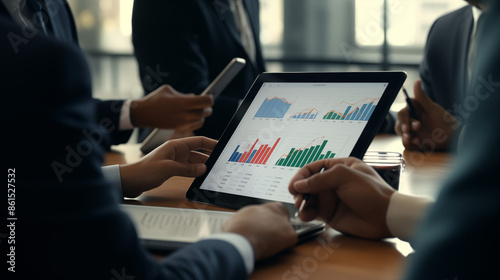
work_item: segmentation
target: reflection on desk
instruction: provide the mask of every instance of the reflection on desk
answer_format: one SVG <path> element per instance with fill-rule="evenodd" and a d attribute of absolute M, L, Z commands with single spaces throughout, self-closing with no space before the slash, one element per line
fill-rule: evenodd
<path fill-rule="evenodd" d="M 395 238 L 378 241 L 372 241 L 344 235 L 330 228 L 319 237 L 295 247 L 269 259 L 257 263 L 256 268 L 250 279 L 393 279 L 399 279 L 404 269 L 405 257 L 413 251 L 408 243 Z M 438 153 L 424 154 L 416 152 L 404 151 L 400 138 L 392 135 L 378 135 L 368 150 L 402 152 L 406 162 L 406 167 L 401 177 L 400 192 L 408 194 L 435 197 L 448 170 L 450 155 L 445 153 Z M 184 198 L 193 178 L 173 177 L 156 189 L 146 192 L 136 199 L 126 199 L 125 203 L 159 206 L 213 210 L 232 211 L 224 208 L 190 202 Z M 106 154 L 105 165 L 116 164 L 121 164 L 138 160 L 141 156 L 140 145 L 127 144 L 113 147 L 112 151 Z M 162 257 L 161 254 L 154 257 Z"/>

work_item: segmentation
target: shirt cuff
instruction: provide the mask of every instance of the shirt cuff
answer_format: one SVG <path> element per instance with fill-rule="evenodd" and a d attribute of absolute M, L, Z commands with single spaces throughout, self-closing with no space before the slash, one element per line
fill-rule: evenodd
<path fill-rule="evenodd" d="M 123 104 L 121 108 L 119 126 L 119 130 L 129 130 L 134 128 L 134 127 L 131 121 L 130 110 L 130 108 L 132 100 L 126 100 Z"/>
<path fill-rule="evenodd" d="M 226 241 L 235 247 L 240 254 L 243 260 L 248 275 L 252 274 L 254 267 L 254 254 L 253 249 L 250 243 L 246 238 L 241 235 L 234 233 L 217 233 L 202 239 L 206 240 L 209 239 Z"/>
<path fill-rule="evenodd" d="M 101 167 L 104 177 L 112 184 L 114 189 L 115 189 L 119 199 L 123 199 L 123 195 L 122 188 L 120 170 L 118 163 L 117 165 L 113 165 L 105 166 Z"/>
<path fill-rule="evenodd" d="M 390 200 L 386 216 L 386 221 L 389 231 L 396 237 L 405 241 L 409 241 L 412 235 L 423 218 L 426 211 L 433 202 L 433 200 L 429 198 L 406 195 L 395 191 Z"/>

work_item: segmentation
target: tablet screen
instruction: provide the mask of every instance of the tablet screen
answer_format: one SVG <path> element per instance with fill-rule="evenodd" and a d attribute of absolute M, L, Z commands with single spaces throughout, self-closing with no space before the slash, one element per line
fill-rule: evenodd
<path fill-rule="evenodd" d="M 288 183 L 298 169 L 311 162 L 322 159 L 348 157 L 351 153 L 388 85 L 388 82 L 346 83 L 320 83 L 264 82 L 222 151 L 199 189 L 234 195 L 288 203 L 293 203 L 293 197 L 288 191 Z"/>

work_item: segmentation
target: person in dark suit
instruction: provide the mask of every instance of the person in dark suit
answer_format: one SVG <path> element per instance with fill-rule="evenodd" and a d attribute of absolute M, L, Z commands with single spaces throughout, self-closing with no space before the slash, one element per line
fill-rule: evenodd
<path fill-rule="evenodd" d="M 128 141 L 134 127 L 153 127 L 166 128 L 195 129 L 202 126 L 205 118 L 211 114 L 211 107 L 214 101 L 208 96 L 183 95 L 169 86 L 165 85 L 157 89 L 150 97 L 133 100 L 105 100 L 93 99 L 97 109 L 96 113 L 100 122 L 105 123 L 102 127 L 102 134 L 110 134 L 109 141 L 101 143 L 104 147 L 108 148 L 113 144 L 120 144 Z M 32 0 L 24 1 L 2 0 L 0 4 L 0 13 L 9 17 L 23 28 L 23 33 L 11 36 L 12 47 L 15 51 L 23 46 L 26 40 L 38 34 L 54 37 L 63 42 L 78 45 L 78 39 L 74 19 L 66 0 Z"/>
<path fill-rule="evenodd" d="M 200 94 L 215 78 L 231 59 L 238 57 L 244 58 L 248 63 L 215 101 L 213 115 L 208 118 L 202 128 L 196 131 L 195 134 L 218 139 L 236 110 L 240 100 L 244 97 L 257 75 L 266 70 L 260 45 L 259 32 L 259 2 L 254 0 L 188 0 L 184 1 L 166 0 L 144 0 L 134 2 L 132 21 L 132 35 L 135 55 L 139 64 L 139 70 L 144 92 L 148 93 L 160 86 L 151 76 L 151 69 L 158 69 L 169 74 L 161 81 L 171 85 L 180 91 Z"/>
<path fill-rule="evenodd" d="M 414 85 L 415 98 L 413 102 L 420 118 L 419 120 L 410 120 L 408 106 L 399 112 L 395 128 L 396 132 L 401 135 L 403 144 L 406 148 L 425 151 L 444 150 L 453 150 L 457 144 L 449 142 L 454 139 L 452 135 L 461 131 L 461 125 L 470 113 L 471 104 L 467 92 L 475 61 L 474 52 L 476 31 L 482 11 L 477 5 L 477 1 L 467 0 L 469 4 L 437 19 L 432 26 L 429 32 L 422 61 L 420 65 L 420 80 Z M 446 135 L 446 139 L 441 141 L 433 139 L 433 132 Z"/>
<path fill-rule="evenodd" d="M 409 258 L 409 267 L 403 279 L 487 279 L 497 274 L 497 259 L 494 255 L 500 248 L 498 237 L 500 233 L 495 223 L 500 219 L 500 189 L 498 185 L 498 176 L 500 149 L 500 112 L 499 108 L 500 104 L 500 61 L 500 39 L 498 32 L 500 25 L 500 3 L 496 1 L 479 1 L 480 7 L 487 10 L 483 28 L 478 29 L 477 62 L 478 67 L 471 75 L 471 86 L 466 94 L 478 97 L 478 107 L 466 121 L 467 128 L 463 137 L 463 149 L 455 160 L 453 171 L 449 176 L 435 202 L 398 193 L 390 188 L 372 169 L 356 158 L 323 160 L 303 167 L 291 181 L 289 189 L 298 199 L 296 206 L 301 202 L 300 197 L 305 193 L 312 194 L 304 210 L 300 215 L 301 219 L 308 220 L 318 217 L 324 219 L 334 228 L 349 234 L 366 238 L 376 239 L 390 237 L 402 237 L 410 242 L 416 253 Z M 326 171 L 318 174 L 324 166 Z"/>
<path fill-rule="evenodd" d="M 15 51 L 10 37 L 24 34 L 22 28 L 5 15 L 0 14 L 0 90 L 4 97 L 2 115 L 5 124 L 4 153 L 3 160 L 7 165 L 9 188 L 13 190 L 15 205 L 10 201 L 8 230 L 14 232 L 15 243 L 0 241 L 1 254 L 9 254 L 7 262 L 3 262 L 1 269 L 13 279 L 32 279 L 42 277 L 58 279 L 243 279 L 252 271 L 254 260 L 265 258 L 295 243 L 297 238 L 283 206 L 277 203 L 243 209 L 225 224 L 223 236 L 210 237 L 178 251 L 159 261 L 153 259 L 140 243 L 133 225 L 128 216 L 119 209 L 116 192 L 102 175 L 103 147 L 89 138 L 87 132 L 98 129 L 94 101 L 91 97 L 91 82 L 89 70 L 82 52 L 75 44 L 67 44 L 41 34 L 30 37 Z M 200 164 L 207 155 L 196 156 L 194 150 L 202 149 L 211 150 L 216 141 L 201 137 L 170 141 L 140 161 L 156 159 L 158 166 L 167 173 L 175 170 L 176 165 L 188 163 Z M 67 172 L 62 177 L 58 172 L 61 167 Z"/>

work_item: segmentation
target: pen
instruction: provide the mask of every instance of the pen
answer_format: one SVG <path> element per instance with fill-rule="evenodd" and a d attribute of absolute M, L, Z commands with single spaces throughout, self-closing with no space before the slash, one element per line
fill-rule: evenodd
<path fill-rule="evenodd" d="M 301 211 L 302 212 L 303 209 L 306 203 L 309 198 L 310 194 L 303 194 L 303 196 L 302 201 L 298 210 L 295 214 L 296 219 Z"/>
<path fill-rule="evenodd" d="M 301 211 L 302 213 L 302 211 L 310 196 L 310 194 L 306 194 L 308 193 L 304 194 L 303 193 L 303 197 L 300 205 L 298 210 L 295 214 L 296 219 Z M 319 173 L 321 173 L 325 170 L 324 166 L 320 171 Z"/>
<path fill-rule="evenodd" d="M 410 113 L 410 116 L 412 119 L 419 120 L 412 102 L 404 86 L 402 88 L 404 95 L 405 93 L 406 98 L 406 102 L 408 105 Z"/>

